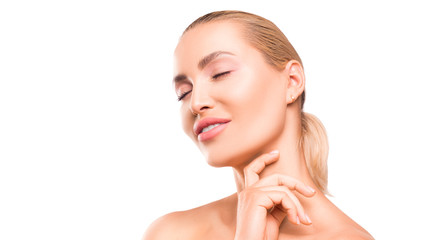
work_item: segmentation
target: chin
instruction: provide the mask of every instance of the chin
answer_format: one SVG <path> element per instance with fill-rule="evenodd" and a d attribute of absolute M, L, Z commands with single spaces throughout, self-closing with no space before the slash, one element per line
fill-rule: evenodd
<path fill-rule="evenodd" d="M 205 157 L 207 162 L 210 166 L 218 168 L 227 167 L 235 167 L 240 166 L 243 164 L 247 164 L 256 153 L 252 151 L 251 152 L 249 147 L 246 151 L 236 151 L 235 148 L 229 149 L 223 148 L 222 150 L 216 151 L 209 151 L 211 152 L 204 151 L 203 154 Z"/>
<path fill-rule="evenodd" d="M 222 137 L 208 143 L 200 144 L 198 141 L 197 144 L 199 149 L 205 157 L 206 161 L 210 166 L 218 168 L 225 167 L 241 167 L 247 164 L 261 153 L 263 153 L 266 149 L 271 151 L 271 144 L 276 141 L 283 129 L 276 127 L 277 128 L 264 129 L 260 132 L 251 132 L 247 131 L 242 134 L 235 135 L 231 134 L 220 136 Z"/>
<path fill-rule="evenodd" d="M 206 158 L 207 163 L 211 166 L 216 168 L 229 167 L 233 165 L 230 162 L 231 159 L 219 156 L 218 155 L 214 157 L 215 156 L 211 156 L 207 155 Z"/>

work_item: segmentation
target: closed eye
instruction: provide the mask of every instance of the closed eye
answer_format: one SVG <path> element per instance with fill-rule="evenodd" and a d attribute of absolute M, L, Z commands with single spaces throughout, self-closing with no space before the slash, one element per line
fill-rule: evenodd
<path fill-rule="evenodd" d="M 180 101 L 193 90 L 189 90 L 189 91 L 182 93 L 180 96 L 179 95 L 177 100 Z"/>
<path fill-rule="evenodd" d="M 231 71 L 228 71 L 224 72 L 217 74 L 212 77 L 212 79 L 217 80 L 231 73 Z M 182 93 L 180 96 L 179 95 L 177 100 L 180 101 L 185 98 L 188 94 L 192 92 L 192 90 L 189 90 L 189 91 Z"/>
<path fill-rule="evenodd" d="M 221 78 L 222 77 L 223 77 L 229 74 L 231 71 L 228 71 L 224 72 L 214 75 L 212 78 L 216 80 Z"/>

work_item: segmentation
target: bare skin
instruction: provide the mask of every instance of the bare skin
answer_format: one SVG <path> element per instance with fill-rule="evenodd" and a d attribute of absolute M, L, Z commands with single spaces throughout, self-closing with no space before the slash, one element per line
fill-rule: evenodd
<path fill-rule="evenodd" d="M 187 211 L 171 213 L 162 217 L 152 224 L 144 239 L 265 239 L 254 237 L 254 231 L 249 231 L 249 236 L 236 236 L 236 228 L 238 212 L 239 198 L 239 192 L 230 196 L 212 203 L 193 209 Z M 295 192 L 295 195 L 299 200 L 304 209 L 305 214 L 309 215 L 311 223 L 307 222 L 303 223 L 289 220 L 287 215 L 280 224 L 278 235 L 274 236 L 269 235 L 266 239 L 373 239 L 370 234 L 340 210 L 321 193 L 317 193 L 309 194 L 309 189 L 306 194 L 313 197 L 305 197 Z M 263 221 L 252 221 L 257 224 Z M 251 230 L 257 227 L 253 226 Z"/>
<path fill-rule="evenodd" d="M 208 164 L 217 167 L 232 167 L 234 171 L 237 193 L 212 203 L 187 211 L 171 213 L 160 218 L 151 225 L 144 236 L 144 240 L 169 239 L 225 239 L 244 240 L 283 239 L 373 239 L 366 231 L 337 208 L 315 185 L 308 172 L 303 153 L 298 144 L 301 132 L 300 108 L 301 104 L 299 97 L 305 89 L 305 75 L 299 62 L 292 60 L 288 62 L 284 70 L 279 71 L 267 63 L 261 53 L 247 43 L 241 33 L 241 26 L 235 22 L 221 21 L 199 25 L 183 35 L 175 51 L 176 66 L 175 89 L 182 102 L 181 113 L 184 131 L 195 143 L 206 157 Z M 204 140 L 194 130 L 200 121 L 212 117 L 230 120 L 220 133 L 208 140 Z"/>

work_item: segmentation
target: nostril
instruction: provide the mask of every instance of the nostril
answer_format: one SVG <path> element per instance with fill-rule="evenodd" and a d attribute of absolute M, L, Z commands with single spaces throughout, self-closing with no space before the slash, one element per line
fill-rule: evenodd
<path fill-rule="evenodd" d="M 194 91 L 194 87 L 191 95 L 190 104 L 189 106 L 192 112 L 194 112 L 196 114 L 200 114 L 201 112 L 205 112 L 210 109 L 213 108 L 214 104 L 214 102 L 213 98 L 209 95 L 205 93 L 203 94 L 199 91 Z"/>

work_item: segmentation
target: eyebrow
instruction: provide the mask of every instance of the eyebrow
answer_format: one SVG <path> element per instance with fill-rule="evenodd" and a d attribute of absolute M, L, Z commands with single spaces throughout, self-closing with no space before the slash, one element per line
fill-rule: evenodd
<path fill-rule="evenodd" d="M 229 52 L 223 51 L 215 51 L 217 52 L 213 52 L 201 59 L 198 64 L 198 68 L 201 70 L 207 66 L 208 64 L 221 55 L 226 54 L 231 55 L 235 55 Z"/>
<path fill-rule="evenodd" d="M 235 56 L 234 55 L 234 54 L 230 52 L 224 51 L 216 51 L 207 55 L 200 60 L 198 64 L 198 68 L 201 70 L 205 68 L 208 64 L 221 55 L 226 54 Z M 183 74 L 180 74 L 176 76 L 173 81 L 175 84 L 188 78 L 187 77 L 187 76 Z"/>

